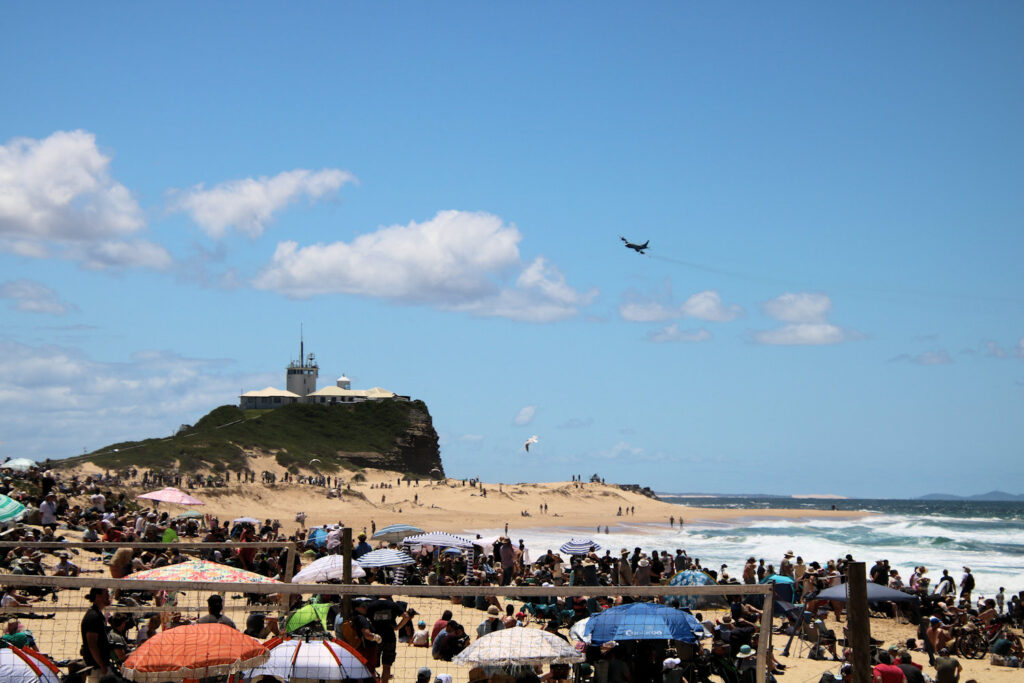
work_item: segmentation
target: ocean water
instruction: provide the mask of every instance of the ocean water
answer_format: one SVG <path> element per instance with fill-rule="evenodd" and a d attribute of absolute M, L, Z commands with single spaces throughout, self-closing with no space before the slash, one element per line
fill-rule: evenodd
<path fill-rule="evenodd" d="M 725 563 L 729 574 L 739 577 L 745 558 L 753 556 L 777 567 L 787 549 L 809 561 L 816 560 L 821 563 L 850 554 L 869 565 L 886 558 L 906 582 L 916 565 L 927 566 L 933 586 L 946 568 L 959 584 L 963 566 L 969 566 L 976 577 L 975 600 L 979 594 L 991 597 L 1004 585 L 1008 595 L 1024 589 L 1024 507 L 1021 503 L 893 500 L 802 500 L 771 498 L 696 498 L 662 495 L 663 501 L 686 505 L 750 510 L 750 516 L 730 523 L 688 522 L 682 526 L 630 523 L 628 518 L 613 517 L 607 521 L 610 533 L 597 533 L 596 528 L 509 528 L 514 541 L 522 537 L 534 558 L 550 548 L 554 550 L 571 536 L 589 536 L 615 555 L 623 548 L 641 547 L 643 551 L 684 549 L 692 557 L 699 557 L 704 567 L 717 569 Z M 878 513 L 854 519 L 809 519 L 787 520 L 758 518 L 758 510 L 767 508 L 828 509 L 834 504 L 838 509 Z M 484 537 L 504 530 L 477 530 Z"/>

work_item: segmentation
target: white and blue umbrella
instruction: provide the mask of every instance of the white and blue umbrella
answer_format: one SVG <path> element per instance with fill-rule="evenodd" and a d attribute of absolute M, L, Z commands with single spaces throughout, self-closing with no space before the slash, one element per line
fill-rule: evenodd
<path fill-rule="evenodd" d="M 415 526 L 407 524 L 394 524 L 379 529 L 372 535 L 372 539 L 389 543 L 396 543 L 411 535 L 424 533 L 424 530 Z"/>
<path fill-rule="evenodd" d="M 12 469 L 18 471 L 26 471 L 37 466 L 36 462 L 27 458 L 17 458 L 6 461 L 8 462 L 0 464 L 0 467 Z"/>
<path fill-rule="evenodd" d="M 0 522 L 6 522 L 15 520 L 21 516 L 25 510 L 25 506 L 21 503 L 5 495 L 0 494 Z"/>
<path fill-rule="evenodd" d="M 669 586 L 696 586 L 717 585 L 716 581 L 706 573 L 696 570 L 683 570 L 672 576 L 668 583 Z M 665 596 L 666 601 L 678 601 L 680 607 L 689 608 L 704 608 L 723 605 L 724 601 L 721 596 L 676 595 L 670 594 Z"/>
<path fill-rule="evenodd" d="M 292 579 L 292 583 L 314 583 L 342 579 L 344 575 L 344 557 L 340 555 L 327 555 L 314 561 L 297 573 Z M 351 563 L 351 577 L 355 579 L 365 576 L 365 572 L 354 559 Z"/>
<path fill-rule="evenodd" d="M 473 548 L 473 541 L 468 539 L 445 532 L 430 532 L 411 536 L 404 538 L 403 543 L 407 545 L 428 545 L 445 548 Z"/>
<path fill-rule="evenodd" d="M 357 559 L 359 566 L 364 568 L 385 567 L 390 566 L 414 564 L 415 560 L 406 553 L 392 549 L 379 549 L 381 550 L 372 551 L 361 556 Z"/>
<path fill-rule="evenodd" d="M 570 555 L 585 555 L 592 551 L 590 549 L 601 550 L 601 546 L 595 541 L 588 538 L 582 539 L 572 538 L 560 547 L 559 550 Z"/>

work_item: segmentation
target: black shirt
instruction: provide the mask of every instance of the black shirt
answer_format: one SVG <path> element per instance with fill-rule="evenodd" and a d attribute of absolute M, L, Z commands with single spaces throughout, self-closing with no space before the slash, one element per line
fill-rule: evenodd
<path fill-rule="evenodd" d="M 381 636 L 384 641 L 395 641 L 396 637 L 395 630 L 395 618 L 402 614 L 403 610 L 392 600 L 384 599 L 379 599 L 370 603 L 367 608 L 367 617 L 371 624 L 373 632 Z"/>
<path fill-rule="evenodd" d="M 87 633 L 97 633 L 97 648 L 104 664 L 110 662 L 110 645 L 107 637 L 106 622 L 102 612 L 95 607 L 91 607 L 84 616 L 81 625 L 82 643 L 81 655 L 88 666 L 97 666 L 101 663 L 94 661 L 91 650 L 88 645 Z"/>
<path fill-rule="evenodd" d="M 896 665 L 904 672 L 907 682 L 908 683 L 924 683 L 924 677 L 921 669 L 911 664 L 901 664 Z"/>

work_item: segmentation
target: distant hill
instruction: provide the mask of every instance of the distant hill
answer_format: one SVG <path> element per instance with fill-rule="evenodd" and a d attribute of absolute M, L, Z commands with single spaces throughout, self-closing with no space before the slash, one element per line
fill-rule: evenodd
<path fill-rule="evenodd" d="M 200 419 L 194 427 L 184 426 L 175 437 L 113 444 L 88 454 L 51 463 L 57 467 L 69 467 L 89 461 L 105 469 L 117 470 L 133 467 L 158 470 L 178 469 L 183 472 L 210 470 L 215 472 L 240 471 L 248 467 L 249 455 L 273 455 L 280 465 L 296 472 L 300 470 L 325 472 L 370 467 L 426 476 L 435 468 L 443 472 L 437 437 L 426 405 L 421 401 L 380 400 L 344 405 L 290 404 L 274 410 L 244 411 L 233 405 L 221 406 Z M 321 462 L 310 465 L 315 457 Z"/>
<path fill-rule="evenodd" d="M 1011 502 L 1024 501 L 1024 494 L 1013 494 L 997 490 L 986 493 L 965 496 L 943 493 L 934 493 L 921 496 L 918 500 L 949 500 L 982 501 Z"/>

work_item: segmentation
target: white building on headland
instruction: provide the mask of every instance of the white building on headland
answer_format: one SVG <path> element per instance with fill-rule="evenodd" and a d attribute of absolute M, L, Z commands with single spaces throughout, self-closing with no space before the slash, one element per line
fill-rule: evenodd
<path fill-rule="evenodd" d="M 269 387 L 260 390 L 247 392 L 240 395 L 239 407 L 244 410 L 253 409 L 274 409 L 291 403 L 342 404 L 350 404 L 366 401 L 388 399 L 409 400 L 409 396 L 400 396 L 390 391 L 377 387 L 367 390 L 352 390 L 350 379 L 344 375 L 338 378 L 335 385 L 317 390 L 319 368 L 313 353 L 306 355 L 304 351 L 304 342 L 300 340 L 300 355 L 298 361 L 292 361 L 286 368 L 286 390 Z"/>

